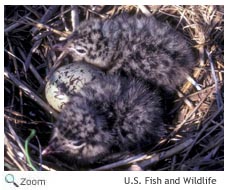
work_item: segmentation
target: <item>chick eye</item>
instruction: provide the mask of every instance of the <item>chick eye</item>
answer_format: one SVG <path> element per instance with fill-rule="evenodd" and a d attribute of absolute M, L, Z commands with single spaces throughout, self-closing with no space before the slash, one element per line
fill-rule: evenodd
<path fill-rule="evenodd" d="M 83 141 L 74 141 L 71 143 L 75 146 L 79 146 L 83 144 Z"/>
<path fill-rule="evenodd" d="M 76 52 L 80 55 L 85 55 L 87 53 L 87 49 L 83 47 L 79 46 L 76 46 L 75 48 Z"/>
<path fill-rule="evenodd" d="M 85 142 L 81 140 L 77 141 L 73 141 L 71 142 L 75 149 L 79 149 L 85 146 Z"/>

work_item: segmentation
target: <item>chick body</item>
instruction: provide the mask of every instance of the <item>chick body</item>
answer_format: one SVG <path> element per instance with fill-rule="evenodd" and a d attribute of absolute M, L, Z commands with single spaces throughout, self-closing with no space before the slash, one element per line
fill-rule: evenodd
<path fill-rule="evenodd" d="M 45 150 L 45 153 L 58 153 L 62 155 L 66 158 L 80 164 L 89 164 L 97 162 L 103 159 L 106 155 L 127 150 L 140 150 L 143 146 L 156 144 L 161 137 L 165 134 L 165 130 L 163 126 L 162 117 L 162 111 L 159 98 L 157 95 L 156 90 L 152 91 L 147 88 L 142 82 L 135 79 L 130 80 L 126 78 L 121 78 L 118 76 L 104 76 L 106 77 L 101 77 L 89 83 L 78 93 L 73 96 L 69 103 L 66 105 L 56 123 L 52 138 L 49 145 Z"/>
<path fill-rule="evenodd" d="M 69 51 L 69 54 L 76 60 L 80 60 L 84 59 L 87 62 L 103 69 L 112 74 L 121 72 L 129 76 L 140 78 L 154 84 L 172 89 L 181 84 L 193 66 L 194 61 L 194 57 L 190 48 L 183 36 L 168 25 L 157 20 L 153 17 L 137 16 L 131 16 L 124 14 L 105 20 L 97 19 L 93 19 L 82 22 L 75 33 L 69 38 L 67 43 L 62 49 Z"/>

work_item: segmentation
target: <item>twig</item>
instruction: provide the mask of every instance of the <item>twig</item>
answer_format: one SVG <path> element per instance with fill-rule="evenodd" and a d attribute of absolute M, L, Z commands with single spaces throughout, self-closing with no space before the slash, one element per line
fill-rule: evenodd
<path fill-rule="evenodd" d="M 26 94 L 32 99 L 36 102 L 44 109 L 51 114 L 56 118 L 58 117 L 58 115 L 56 111 L 55 111 L 48 105 L 38 96 L 28 87 L 16 78 L 13 74 L 9 73 L 7 69 L 5 67 L 4 72 L 4 76 L 14 82 L 14 84 Z"/>
<path fill-rule="evenodd" d="M 147 157 L 147 155 L 145 154 L 140 154 L 135 156 L 119 161 L 114 163 L 108 164 L 104 166 L 99 167 L 92 170 L 93 171 L 105 170 L 109 170 L 114 168 L 126 165 L 133 163 L 134 163 Z"/>
<path fill-rule="evenodd" d="M 214 68 L 214 64 L 210 54 L 207 49 L 206 51 L 207 55 L 210 63 L 212 76 L 214 80 L 215 84 L 216 94 L 216 99 L 218 107 L 220 107 L 223 105 L 222 101 L 223 103 L 221 95 L 219 91 L 219 87 L 217 78 L 215 72 Z"/>
<path fill-rule="evenodd" d="M 62 64 L 62 60 L 66 55 L 67 53 L 66 52 L 62 52 L 59 56 L 55 62 L 55 63 L 51 68 L 49 72 L 46 77 L 46 81 L 50 79 L 51 76 L 58 67 Z"/>
<path fill-rule="evenodd" d="M 180 152 L 188 147 L 192 144 L 193 140 L 194 139 L 189 139 L 184 142 L 167 151 L 165 151 L 154 155 L 153 154 L 151 158 L 143 161 L 139 163 L 139 165 L 141 168 L 145 168 L 154 164 L 160 161 L 170 157 Z"/>
<path fill-rule="evenodd" d="M 191 76 L 187 76 L 187 80 L 193 84 L 194 87 L 195 85 L 195 88 L 199 91 L 203 89 L 199 86 L 199 85 Z"/>
<path fill-rule="evenodd" d="M 29 65 L 29 68 L 37 80 L 39 82 L 40 86 L 44 86 L 45 84 L 44 80 L 42 78 L 35 68 L 31 62 Z M 26 57 L 24 53 L 21 49 L 22 48 L 17 48 L 24 60 L 26 60 Z M 23 64 L 24 65 L 25 65 L 24 61 Z"/>
<path fill-rule="evenodd" d="M 9 146 L 11 146 L 8 139 L 5 137 L 4 142 L 5 140 L 4 144 L 6 145 L 7 149 L 6 148 L 6 153 L 12 161 L 18 168 L 20 171 L 24 171 L 27 170 L 23 167 L 25 166 L 23 166 L 15 159 L 15 155 L 17 154 L 13 153 L 13 152 Z M 5 156 L 6 158 L 6 155 Z"/>
<path fill-rule="evenodd" d="M 51 6 L 50 6 L 42 17 L 39 22 L 43 24 L 47 23 L 47 22 L 53 15 L 58 9 L 59 6 L 57 5 L 53 5 Z M 36 33 L 38 29 L 34 27 L 31 31 L 34 35 Z"/>
<path fill-rule="evenodd" d="M 197 91 L 193 93 L 186 96 L 186 97 L 190 98 L 195 96 L 198 95 L 202 94 L 207 91 L 211 89 L 215 88 L 215 84 L 211 85 L 213 86 L 209 86 L 199 91 Z"/>
<path fill-rule="evenodd" d="M 66 32 L 70 31 L 70 27 L 69 29 L 67 22 L 67 18 L 65 18 L 64 14 L 68 12 L 69 11 L 71 10 L 69 8 L 68 11 L 64 10 L 65 8 L 64 4 L 63 7 L 62 5 L 60 9 L 61 13 L 59 16 L 64 26 L 65 31 L 68 31 Z"/>
<path fill-rule="evenodd" d="M 198 104 L 193 110 L 189 113 L 188 114 L 184 120 L 178 125 L 176 127 L 174 130 L 170 135 L 170 136 L 174 136 L 182 127 L 186 122 L 196 111 L 208 97 L 210 93 L 211 93 L 213 89 L 211 90 L 206 94 L 208 95 L 205 95 L 205 96 Z"/>
<path fill-rule="evenodd" d="M 205 65 L 205 60 L 204 51 L 204 47 L 201 45 L 200 44 L 199 51 L 199 64 L 200 68 L 203 68 Z M 193 84 L 190 82 L 189 82 L 185 84 L 181 90 L 184 94 L 191 86 Z M 194 78 L 198 78 L 201 72 L 201 69 L 196 69 L 198 70 L 194 71 L 193 76 Z"/>
<path fill-rule="evenodd" d="M 74 5 L 72 5 L 71 8 L 72 8 L 71 13 L 71 19 L 73 31 L 74 33 L 76 31 L 76 27 L 79 25 L 79 16 L 78 11 L 79 13 L 78 8 L 78 7 Z"/>
<path fill-rule="evenodd" d="M 6 120 L 7 125 L 11 134 L 12 134 L 15 141 L 15 143 L 16 141 L 18 145 L 23 153 L 24 155 L 25 153 L 25 151 L 20 139 L 19 138 L 13 128 L 8 120 Z"/>
<path fill-rule="evenodd" d="M 31 63 L 32 55 L 38 48 L 40 45 L 42 41 L 42 39 L 38 40 L 34 43 L 27 56 L 27 58 L 26 58 L 24 63 L 25 67 L 25 72 L 27 72 L 28 68 L 29 68 Z"/>
<path fill-rule="evenodd" d="M 9 153 L 8 155 L 11 157 L 12 161 L 17 165 L 19 169 L 23 171 L 26 170 L 17 162 L 19 161 L 16 161 L 13 157 L 14 156 L 18 154 L 14 152 L 18 151 L 14 148 L 11 148 L 10 150 L 9 145 L 12 147 L 11 143 L 9 143 L 10 142 L 6 136 L 6 131 L 5 133 L 5 144 L 7 145 Z M 14 140 L 17 144 L 20 149 L 21 152 L 22 150 L 22 152 L 25 156 L 25 151 L 23 146 L 19 138 L 13 128 L 8 120 L 6 120 L 6 123 L 10 132 L 10 133 L 12 136 Z M 12 156 L 10 156 L 11 154 Z M 8 145 L 7 144 L 8 142 Z"/>
<path fill-rule="evenodd" d="M 206 129 L 207 127 L 208 129 L 208 127 L 211 122 L 211 120 L 213 120 L 223 109 L 223 107 L 220 107 L 220 108 L 217 112 L 213 114 L 212 118 L 206 123 L 200 131 L 200 132 L 197 133 L 197 135 L 192 144 L 189 148 L 187 152 L 182 160 L 180 165 L 182 165 L 182 164 L 189 154 L 193 147 L 196 143 L 197 141 L 199 142 L 198 140 L 199 138 Z"/>
<path fill-rule="evenodd" d="M 202 137 L 196 142 L 198 143 L 204 139 L 208 136 L 219 127 L 221 127 L 222 124 L 224 124 L 224 120 L 222 120 L 222 121 L 216 124 L 215 126 L 211 127 L 212 129 L 206 133 L 203 137 Z M 212 121 L 213 121 L 213 120 L 212 119 Z"/>
<path fill-rule="evenodd" d="M 104 19 L 105 18 L 107 17 L 103 15 L 98 13 L 97 12 L 92 10 L 93 9 L 88 9 L 88 8 L 84 6 L 78 5 L 78 7 L 82 8 L 87 11 L 87 16 L 89 11 L 90 12 Z M 87 17 L 86 16 L 86 18 L 87 18 Z"/>
<path fill-rule="evenodd" d="M 36 79 L 37 79 L 41 86 L 45 86 L 43 85 L 45 84 L 43 80 L 32 64 L 29 64 L 29 67 L 31 71 L 34 75 Z M 24 68 L 24 70 L 26 70 L 24 61 L 19 58 L 15 55 L 9 51 L 5 49 L 3 50 L 8 53 L 10 56 L 14 58 L 13 60 L 17 59 L 23 66 Z M 19 47 L 18 50 L 23 58 L 25 58 L 25 56 L 23 52 Z M 16 73 L 18 73 L 17 65 L 15 61 L 14 60 L 15 64 L 14 62 Z M 19 76 L 19 74 L 16 75 Z M 25 74 L 26 76 L 26 71 Z"/>
<path fill-rule="evenodd" d="M 45 30 L 50 31 L 54 33 L 59 35 L 60 36 L 67 37 L 70 35 L 64 32 L 61 32 L 49 26 L 38 22 L 28 17 L 24 17 L 32 23 L 29 24 L 35 25 L 37 28 L 42 29 L 47 29 Z"/>
<path fill-rule="evenodd" d="M 43 161 L 42 154 L 42 148 L 38 137 L 36 135 L 37 144 L 38 142 L 39 154 L 39 163 L 40 169 L 38 170 L 42 171 L 42 165 Z"/>
<path fill-rule="evenodd" d="M 20 19 L 13 22 L 13 25 L 12 23 L 9 27 L 8 25 L 4 30 L 4 33 L 8 33 L 15 29 L 16 28 L 23 24 L 25 24 L 24 20 L 23 22 L 24 19 L 22 18 L 27 17 L 32 13 L 29 13 L 27 14 Z"/>
<path fill-rule="evenodd" d="M 151 16 L 152 15 L 150 11 L 145 7 L 147 6 L 142 5 L 138 5 L 139 8 L 142 12 L 144 14 L 147 16 Z"/>
<path fill-rule="evenodd" d="M 194 107 L 191 101 L 186 97 L 185 96 L 181 91 L 177 90 L 177 93 L 180 98 L 184 98 L 183 99 L 185 103 L 190 109 L 194 109 Z"/>
<path fill-rule="evenodd" d="M 24 5 L 23 7 L 29 11 L 30 14 L 30 12 L 38 18 L 40 18 L 40 13 L 38 13 L 38 11 L 34 8 L 33 7 L 28 5 Z"/>
<path fill-rule="evenodd" d="M 150 155 L 144 154 L 140 154 L 133 157 L 110 164 L 93 169 L 93 171 L 106 170 L 108 170 L 122 166 L 127 165 L 134 163 L 137 163 L 137 167 L 143 169 L 148 166 L 153 164 L 157 163 L 157 162 L 172 156 L 173 155 L 178 154 L 176 153 L 180 152 L 187 147 L 193 142 L 193 139 L 188 139 L 188 140 L 178 145 L 171 149 L 170 150 L 155 154 Z"/>

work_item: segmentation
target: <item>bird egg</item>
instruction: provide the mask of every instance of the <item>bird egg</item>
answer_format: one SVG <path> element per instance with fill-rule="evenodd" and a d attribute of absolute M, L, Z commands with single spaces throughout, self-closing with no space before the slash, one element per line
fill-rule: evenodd
<path fill-rule="evenodd" d="M 80 91 L 81 88 L 89 82 L 104 74 L 102 71 L 88 64 L 79 62 L 74 63 L 68 64 L 57 69 L 50 78 L 47 83 L 45 89 L 45 95 L 48 102 L 55 110 L 60 111 L 62 110 L 65 104 L 69 102 L 70 98 L 76 93 Z"/>

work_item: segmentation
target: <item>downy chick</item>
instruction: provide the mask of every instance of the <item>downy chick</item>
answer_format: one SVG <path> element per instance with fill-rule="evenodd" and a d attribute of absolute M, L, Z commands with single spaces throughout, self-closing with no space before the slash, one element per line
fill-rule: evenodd
<path fill-rule="evenodd" d="M 106 156 L 112 153 L 128 150 L 141 150 L 143 147 L 156 144 L 166 131 L 163 124 L 162 117 L 162 110 L 159 97 L 156 92 L 156 90 L 152 91 L 141 81 L 134 79 L 130 80 L 119 76 L 106 76 L 97 79 L 89 83 L 78 93 L 73 96 L 70 102 L 66 105 L 56 123 L 54 131 L 48 147 L 43 152 L 43 154 L 59 154 L 64 159 L 72 161 L 77 164 L 86 165 L 96 163 L 102 160 Z"/>
<path fill-rule="evenodd" d="M 126 14 L 123 14 L 106 20 L 96 19 L 86 20 L 79 25 L 75 33 L 73 33 L 64 46 L 58 48 L 69 52 L 75 61 L 83 60 L 100 68 L 112 74 L 119 73 L 123 73 L 129 76 L 140 78 L 150 83 L 167 88 L 172 90 L 182 83 L 193 66 L 194 61 L 194 57 L 190 48 L 183 36 L 168 25 L 157 20 L 153 17 L 139 16 L 130 16 Z"/>

